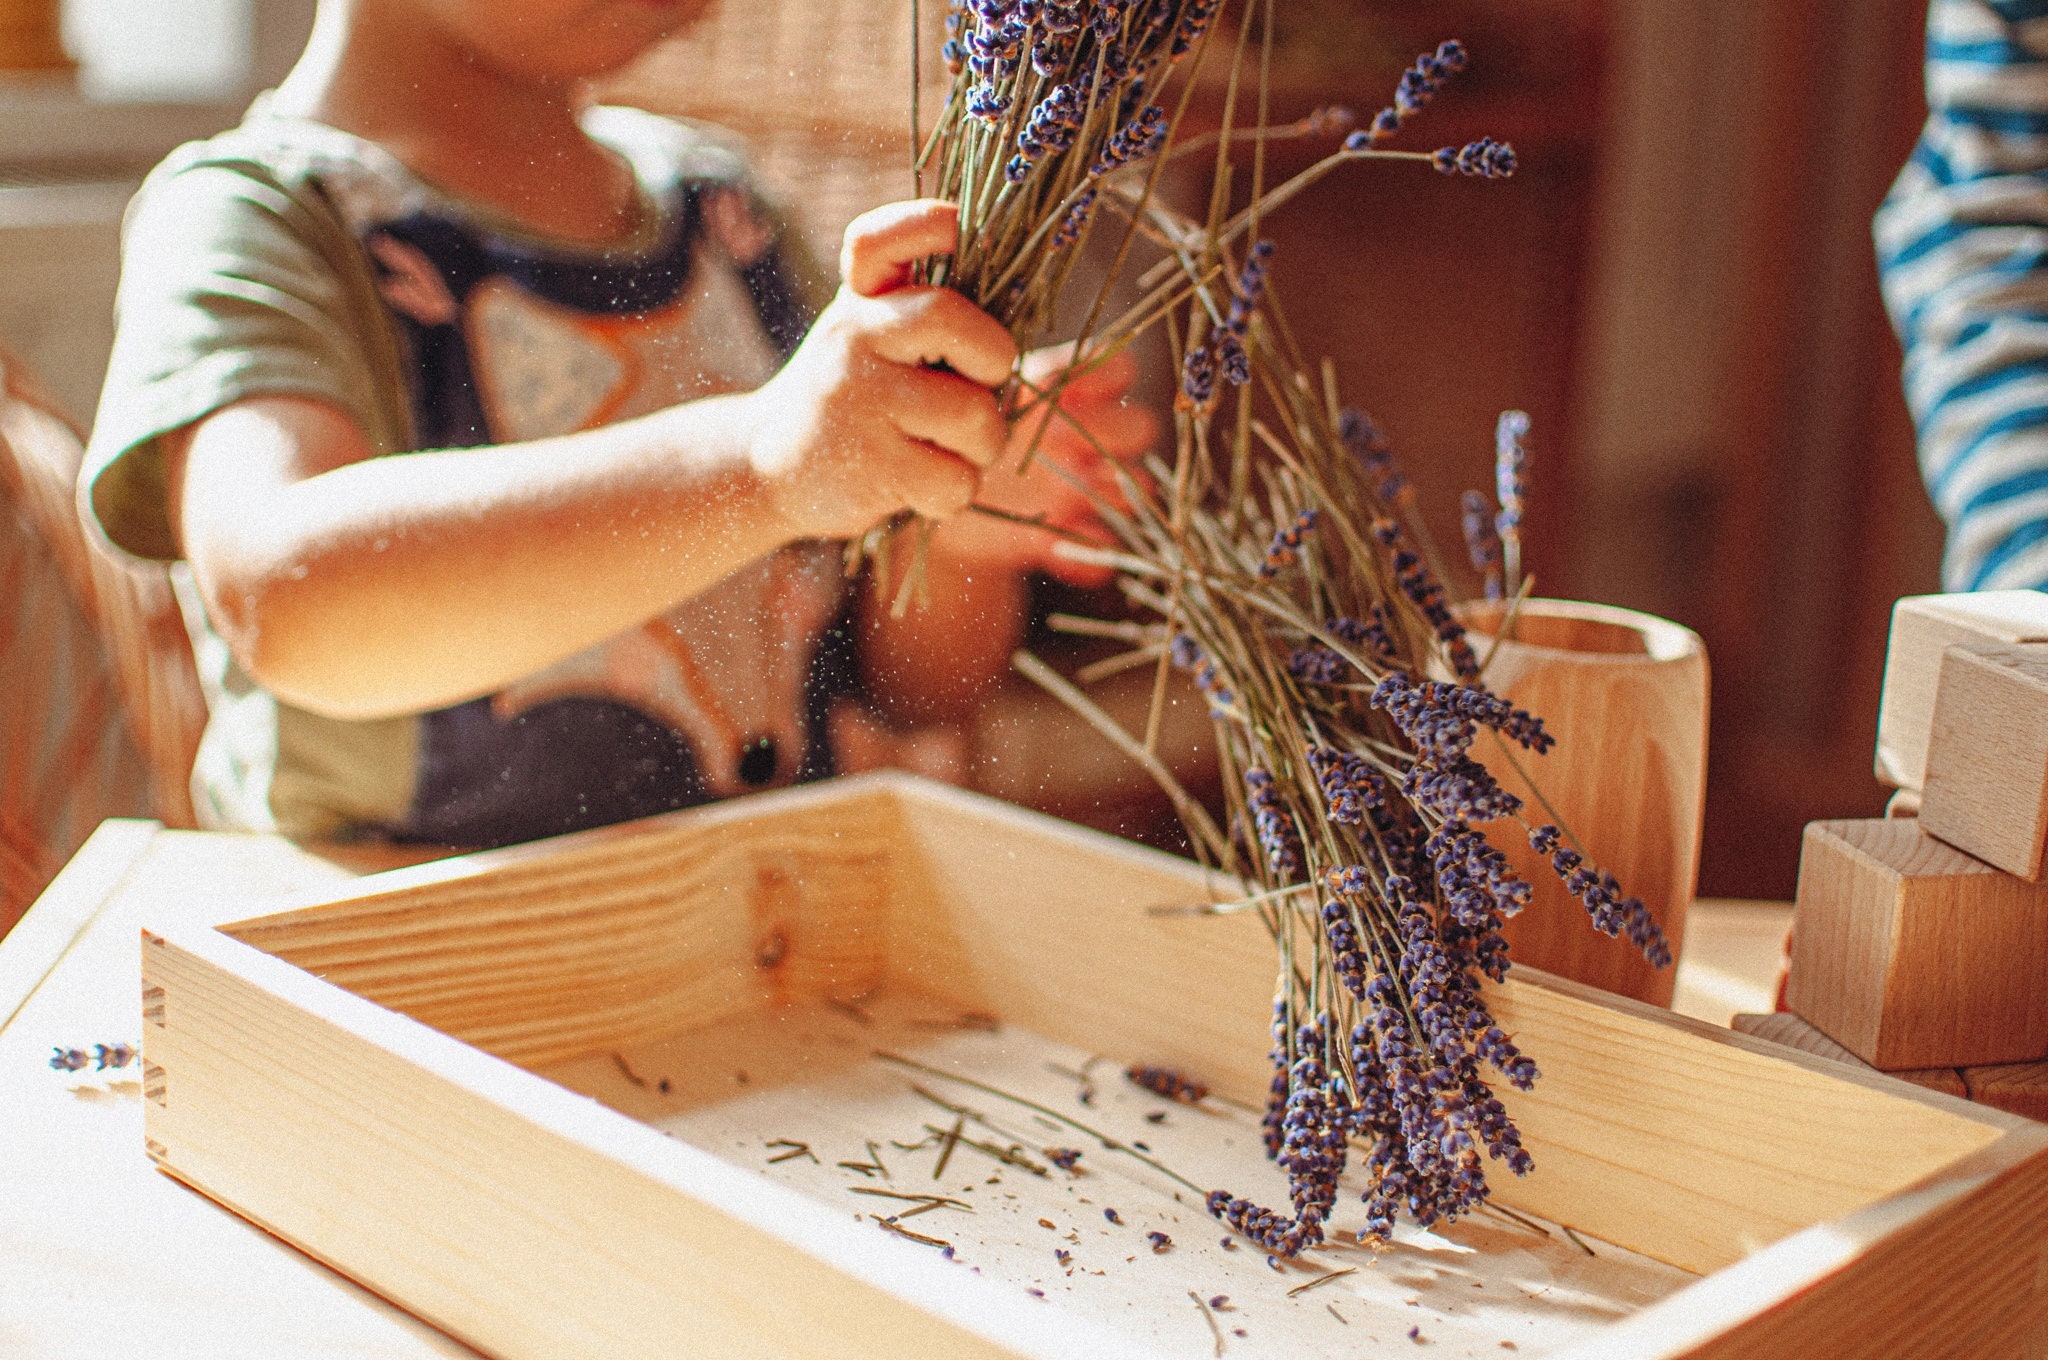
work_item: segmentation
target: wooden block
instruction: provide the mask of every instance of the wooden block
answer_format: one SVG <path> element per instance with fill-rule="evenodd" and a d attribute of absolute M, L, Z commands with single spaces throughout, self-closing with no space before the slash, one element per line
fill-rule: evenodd
<path fill-rule="evenodd" d="M 1963 1074 L 1971 1100 L 2032 1119 L 2048 1122 L 2048 1061 L 1965 1069 Z"/>
<path fill-rule="evenodd" d="M 2048 1052 L 2048 888 L 2016 879 L 1925 834 L 1913 819 L 1813 822 L 1805 831 L 1786 1005 L 1867 1063 L 1887 1071 L 2030 1061 Z"/>
<path fill-rule="evenodd" d="M 1888 785 L 1918 790 L 1923 786 L 1939 668 L 1947 647 L 1997 648 L 2027 643 L 2048 643 L 2048 594 L 2034 591 L 2001 591 L 1902 598 L 1894 607 L 1881 703 L 1875 765 L 1878 778 Z"/>
<path fill-rule="evenodd" d="M 1969 854 L 2033 883 L 2043 879 L 2043 842 L 2048 839 L 2048 646 L 1978 651 L 1959 646 L 1945 651 L 1940 672 L 1920 815 L 1923 829 Z"/>
<path fill-rule="evenodd" d="M 1730 1027 L 1736 1031 L 1817 1056 L 1867 1070 L 1877 1070 L 1797 1015 L 1788 1011 L 1763 1014 L 1738 1014 L 1731 1019 Z M 1894 1070 L 1886 1075 L 1953 1096 L 1970 1098 L 1963 1072 L 1953 1067 Z"/>

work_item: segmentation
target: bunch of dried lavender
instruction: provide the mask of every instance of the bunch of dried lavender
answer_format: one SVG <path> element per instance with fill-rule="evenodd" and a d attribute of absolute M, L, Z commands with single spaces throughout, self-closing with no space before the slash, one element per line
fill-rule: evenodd
<path fill-rule="evenodd" d="M 1174 459 L 1124 483 L 1122 503 L 1097 503 L 1116 548 L 1070 545 L 1076 556 L 1111 566 L 1146 624 L 1076 621 L 1076 629 L 1138 641 L 1132 660 L 1157 664 L 1154 711 L 1143 740 L 1121 731 L 1075 688 L 1023 653 L 1018 667 L 1067 700 L 1157 777 L 1178 805 L 1199 856 L 1250 885 L 1244 901 L 1214 909 L 1257 911 L 1279 947 L 1267 1147 L 1289 1176 L 1290 1208 L 1265 1208 L 1218 1188 L 1207 1196 L 1210 1212 L 1278 1256 L 1321 1242 L 1354 1141 L 1365 1149 L 1367 1238 L 1387 1239 L 1400 1212 L 1425 1225 L 1465 1213 L 1486 1197 L 1488 1157 L 1521 1174 L 1530 1160 L 1486 1073 L 1527 1088 L 1538 1072 L 1491 1016 L 1480 982 L 1508 972 L 1502 926 L 1532 895 L 1481 828 L 1516 821 L 1601 928 L 1669 961 L 1654 919 L 1550 825 L 1535 825 L 1471 749 L 1482 728 L 1536 756 L 1553 741 L 1541 721 L 1491 693 L 1384 433 L 1339 401 L 1329 364 L 1308 365 L 1287 327 L 1260 227 L 1265 216 L 1347 161 L 1375 158 L 1425 162 L 1442 173 L 1502 177 L 1515 169 L 1513 150 L 1490 139 L 1424 153 L 1383 146 L 1467 63 L 1463 46 L 1447 41 L 1404 73 L 1392 103 L 1336 150 L 1277 187 L 1265 185 L 1265 147 L 1272 138 L 1327 132 L 1350 121 L 1331 114 L 1276 128 L 1267 122 L 1267 61 L 1260 57 L 1256 117 L 1247 129 L 1234 121 L 1252 34 L 1282 0 L 1242 0 L 1218 133 L 1175 145 L 1197 68 L 1221 21 L 1217 0 L 956 0 L 948 17 L 952 94 L 918 160 L 963 207 L 960 253 L 928 263 L 926 278 L 961 288 L 1028 339 L 1061 294 L 1077 241 L 1104 215 L 1122 220 L 1122 241 L 1076 352 L 1100 358 L 1153 326 L 1165 327 L 1181 369 Z M 1229 809 L 1223 828 L 1179 788 L 1153 751 L 1168 667 L 1189 672 L 1216 720 Z M 1478 551 L 1481 573 L 1512 601 L 1518 584 L 1524 419 L 1502 421 L 1500 506 Z M 1206 216 L 1180 213 L 1154 192 L 1168 158 L 1210 145 L 1217 163 Z M 1095 331 L 1109 290 L 1139 240 L 1160 257 L 1139 274 L 1140 304 Z M 1248 205 L 1230 211 L 1235 147 L 1253 146 Z"/>
<path fill-rule="evenodd" d="M 961 209 L 959 251 L 925 263 L 922 278 L 958 289 L 1010 326 L 1021 341 L 1041 336 L 1069 282 L 1083 241 L 1109 206 L 1124 220 L 1115 259 L 1081 327 L 1088 352 L 1099 358 L 1190 299 L 1194 278 L 1175 280 L 1171 270 L 1147 275 L 1145 297 L 1120 318 L 1106 315 L 1110 292 L 1120 279 L 1167 161 L 1214 146 L 1224 167 L 1232 146 L 1345 133 L 1355 121 L 1347 109 L 1322 109 L 1294 123 L 1231 130 L 1175 141 L 1224 5 L 1221 0 L 947 0 L 942 58 L 951 76 L 947 99 L 927 132 L 913 101 L 916 191 L 950 199 Z M 1426 152 L 1385 149 L 1380 143 L 1466 62 L 1462 46 L 1448 42 L 1408 71 L 1394 105 L 1311 169 L 1220 226 L 1218 246 L 1240 235 L 1263 207 L 1277 206 L 1345 161 L 1376 158 L 1424 161 L 1446 173 L 1504 177 L 1515 169 L 1512 148 L 1488 140 Z M 1252 15 L 1262 0 L 1246 0 L 1227 101 L 1233 107 Z"/>

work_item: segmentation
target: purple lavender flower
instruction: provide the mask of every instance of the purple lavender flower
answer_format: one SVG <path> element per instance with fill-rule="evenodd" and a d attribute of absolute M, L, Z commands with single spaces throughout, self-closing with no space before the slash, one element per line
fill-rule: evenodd
<path fill-rule="evenodd" d="M 1500 919 L 1518 914 L 1528 903 L 1534 889 L 1517 875 L 1506 857 L 1461 819 L 1447 819 L 1422 846 L 1422 853 L 1429 859 L 1437 877 L 1439 895 L 1444 904 L 1447 923 L 1478 938 L 1496 927 Z"/>
<path fill-rule="evenodd" d="M 1051 0 L 1043 6 L 1039 22 L 1044 31 L 1056 34 L 1077 34 L 1084 25 L 1081 3 L 1077 0 Z"/>
<path fill-rule="evenodd" d="M 1182 399 L 1197 410 L 1206 408 L 1215 397 L 1216 355 L 1206 343 L 1190 349 L 1184 359 L 1182 378 Z"/>
<path fill-rule="evenodd" d="M 1481 764 L 1464 755 L 1440 760 L 1419 761 L 1402 780 L 1402 792 L 1412 801 L 1441 817 L 1485 822 L 1511 816 L 1520 811 L 1523 801 L 1501 788 L 1491 773 Z"/>
<path fill-rule="evenodd" d="M 1348 618 L 1336 617 L 1326 620 L 1325 627 L 1334 636 L 1351 646 L 1368 649 L 1370 653 L 1382 659 L 1391 660 L 1397 656 L 1397 649 L 1388 625 L 1389 621 L 1383 606 L 1376 602 L 1368 606 L 1367 619 L 1363 622 Z"/>
<path fill-rule="evenodd" d="M 1285 567 L 1297 562 L 1300 547 L 1305 537 L 1315 529 L 1320 513 L 1313 506 L 1300 511 L 1292 523 L 1275 533 L 1257 573 L 1259 579 L 1272 579 Z"/>
<path fill-rule="evenodd" d="M 1493 602 L 1502 599 L 1502 544 L 1491 509 L 1484 494 L 1478 491 L 1468 490 L 1463 495 L 1461 502 L 1463 529 L 1470 559 L 1476 572 L 1481 576 L 1485 598 Z"/>
<path fill-rule="evenodd" d="M 1254 828 L 1272 874 L 1282 883 L 1293 882 L 1300 872 L 1302 864 L 1302 844 L 1291 814 L 1287 811 L 1270 772 L 1255 767 L 1245 772 L 1244 781 L 1249 793 L 1248 804 L 1254 818 Z"/>
<path fill-rule="evenodd" d="M 1501 1072 L 1517 1089 L 1530 1090 L 1539 1074 L 1533 1061 L 1523 1055 L 1504 1032 L 1496 1026 L 1491 1026 L 1481 1035 L 1475 1048 L 1477 1055 Z"/>
<path fill-rule="evenodd" d="M 1409 494 L 1410 488 L 1395 460 L 1390 444 L 1379 427 L 1360 411 L 1347 409 L 1340 413 L 1338 431 L 1340 439 L 1374 479 L 1376 492 L 1383 504 L 1390 507 L 1398 506 Z"/>
<path fill-rule="evenodd" d="M 1049 79 L 1065 73 L 1071 66 L 1078 48 L 1078 37 L 1072 31 L 1062 32 L 1040 29 L 1038 37 L 1033 41 L 1030 51 L 1030 61 L 1033 71 L 1041 77 Z"/>
<path fill-rule="evenodd" d="M 1089 218 L 1097 197 L 1096 191 L 1092 188 L 1083 191 L 1074 201 L 1051 239 L 1051 249 L 1057 250 L 1071 244 L 1078 239 Z"/>
<path fill-rule="evenodd" d="M 1170 44 L 1170 57 L 1177 58 L 1192 50 L 1212 21 L 1219 6 L 1220 0 L 1192 0 L 1184 9 Z"/>
<path fill-rule="evenodd" d="M 1673 960 L 1668 940 L 1652 913 L 1639 898 L 1623 896 L 1621 887 L 1611 874 L 1590 867 L 1576 850 L 1561 844 L 1562 831 L 1555 825 L 1545 823 L 1530 830 L 1530 845 L 1549 859 L 1552 870 L 1571 894 L 1585 906 L 1594 928 L 1614 939 L 1625 932 L 1632 943 L 1655 968 L 1668 967 Z"/>
<path fill-rule="evenodd" d="M 1235 701 L 1233 693 L 1223 684 L 1219 669 L 1206 655 L 1194 639 L 1185 634 L 1175 634 L 1169 643 L 1168 657 L 1177 668 L 1191 672 L 1194 682 L 1208 702 L 1212 717 L 1229 717 Z"/>
<path fill-rule="evenodd" d="M 1341 984 L 1360 1001 L 1365 999 L 1367 981 L 1368 961 L 1363 949 L 1360 935 L 1348 909 L 1341 899 L 1334 899 L 1324 904 L 1321 913 L 1331 951 L 1332 966 Z"/>
<path fill-rule="evenodd" d="M 1185 1104 L 1197 1104 L 1209 1094 L 1207 1085 L 1176 1070 L 1159 1066 L 1139 1064 L 1128 1067 L 1125 1073 L 1126 1078 L 1140 1088 L 1174 1101 Z"/>
<path fill-rule="evenodd" d="M 1326 872 L 1325 882 L 1331 892 L 1343 895 L 1362 895 L 1372 890 L 1373 881 L 1370 872 L 1364 866 L 1351 865 L 1332 868 Z"/>
<path fill-rule="evenodd" d="M 1448 77 L 1464 68 L 1467 58 L 1463 45 L 1454 40 L 1446 40 L 1432 53 L 1422 54 L 1402 76 L 1397 86 L 1393 104 L 1377 114 L 1369 128 L 1353 135 L 1347 142 L 1347 150 L 1361 150 L 1379 145 L 1428 104 Z"/>
<path fill-rule="evenodd" d="M 996 90 L 995 86 L 983 84 L 974 88 L 968 97 L 967 110 L 971 116 L 992 124 L 999 123 L 1010 107 L 1011 97 Z"/>
<path fill-rule="evenodd" d="M 1444 147 L 1433 153 L 1432 163 L 1440 173 L 1497 179 L 1511 177 L 1518 167 L 1517 157 L 1511 145 L 1485 136 L 1460 148 Z"/>
<path fill-rule="evenodd" d="M 1502 539 L 1517 535 L 1523 520 L 1526 493 L 1527 463 L 1526 439 L 1531 423 L 1527 413 L 1517 410 L 1502 412 L 1496 424 L 1496 494 L 1501 506 L 1495 525 Z"/>
<path fill-rule="evenodd" d="M 1335 685 L 1346 681 L 1353 672 L 1352 665 L 1334 650 L 1321 644 L 1311 643 L 1294 650 L 1288 658 L 1287 668 L 1295 677 L 1308 683 L 1320 685 Z"/>
<path fill-rule="evenodd" d="M 1129 120 L 1107 141 L 1090 170 L 1090 175 L 1100 177 L 1151 155 L 1163 144 L 1168 129 L 1168 115 L 1158 104 L 1148 104 Z"/>
<path fill-rule="evenodd" d="M 1271 240 L 1260 240 L 1251 249 L 1237 279 L 1232 302 L 1223 327 L 1229 332 L 1240 337 L 1247 333 L 1250 320 L 1265 295 L 1270 262 L 1275 249 Z"/>
<path fill-rule="evenodd" d="M 1227 329 L 1218 332 L 1216 346 L 1219 368 L 1225 380 L 1234 386 L 1242 386 L 1250 381 L 1252 370 L 1250 356 L 1238 335 Z"/>
<path fill-rule="evenodd" d="M 1080 127 L 1083 115 L 1082 95 L 1071 82 L 1056 85 L 1034 108 L 1018 138 L 1017 153 L 1005 167 L 1006 178 L 1013 184 L 1021 182 L 1037 162 L 1045 156 L 1062 152 L 1072 145 Z"/>
<path fill-rule="evenodd" d="M 1545 754 L 1556 743 L 1541 719 L 1482 688 L 1431 681 L 1416 681 L 1402 674 L 1389 674 L 1379 682 L 1372 697 L 1373 704 L 1387 712 L 1428 757 L 1462 753 L 1471 745 L 1474 725 L 1490 728 L 1536 754 Z"/>
<path fill-rule="evenodd" d="M 1363 756 L 1313 744 L 1306 749 L 1308 762 L 1324 795 L 1330 821 L 1338 825 L 1361 826 L 1366 820 L 1365 788 L 1372 768 Z M 1337 882 L 1336 871 L 1332 871 L 1332 880 Z"/>
<path fill-rule="evenodd" d="M 1338 1095 L 1336 1081 L 1322 1060 L 1330 1018 L 1326 1013 L 1297 1031 L 1294 1048 L 1301 1055 L 1275 1081 L 1278 1115 L 1277 1138 L 1269 1138 L 1269 1148 L 1288 1176 L 1294 1216 L 1287 1216 L 1221 1190 L 1212 1191 L 1205 1202 L 1209 1212 L 1280 1259 L 1294 1256 L 1324 1240 L 1323 1225 L 1336 1198 L 1338 1180 L 1348 1154 L 1348 1133 L 1354 1119 L 1348 1106 Z"/>
<path fill-rule="evenodd" d="M 1397 585 L 1429 622 L 1438 640 L 1442 644 L 1456 674 L 1464 681 L 1476 681 L 1479 671 L 1477 658 L 1470 645 L 1463 624 L 1456 619 L 1446 603 L 1444 590 L 1417 553 L 1405 546 L 1401 526 L 1391 519 L 1381 518 L 1373 523 L 1373 534 L 1388 551 Z"/>

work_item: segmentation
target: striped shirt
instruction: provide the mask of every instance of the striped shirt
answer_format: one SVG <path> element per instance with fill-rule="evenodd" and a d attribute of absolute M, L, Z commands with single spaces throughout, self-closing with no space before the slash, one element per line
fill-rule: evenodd
<path fill-rule="evenodd" d="M 1922 468 L 1933 501 L 1951 528 L 1942 576 L 1947 590 L 2048 588 L 2048 0 L 1933 0 L 1928 24 L 1926 78 L 1929 117 L 1917 146 L 1876 217 L 1875 233 L 1885 299 L 1905 349 L 1905 393 L 1917 427 Z"/>

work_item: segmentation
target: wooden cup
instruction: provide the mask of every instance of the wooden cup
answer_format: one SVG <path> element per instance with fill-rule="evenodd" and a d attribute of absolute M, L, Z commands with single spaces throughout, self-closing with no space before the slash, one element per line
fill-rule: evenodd
<path fill-rule="evenodd" d="M 1462 610 L 1480 658 L 1491 656 L 1485 678 L 1492 689 L 1543 719 L 1557 742 L 1544 757 L 1514 747 L 1514 760 L 1535 782 L 1536 792 L 1504 755 L 1496 735 L 1484 731 L 1472 750 L 1524 804 L 1531 824 L 1554 820 L 1569 830 L 1594 866 L 1608 871 L 1651 908 L 1677 957 L 1696 884 L 1704 796 L 1709 674 L 1703 641 L 1683 626 L 1630 610 L 1581 602 L 1530 599 L 1522 604 L 1508 636 L 1492 644 L 1504 610 L 1499 604 L 1474 602 Z M 1675 968 L 1653 969 L 1625 937 L 1613 940 L 1593 930 L 1582 905 L 1569 895 L 1545 858 L 1534 853 L 1520 825 L 1503 821 L 1487 828 L 1490 838 L 1536 888 L 1532 904 L 1505 928 L 1514 960 L 1640 1000 L 1668 1007 L 1674 993 Z"/>
<path fill-rule="evenodd" d="M 59 0 L 0 0 L 0 72 L 63 72 L 71 70 L 73 65 L 62 45 Z"/>

